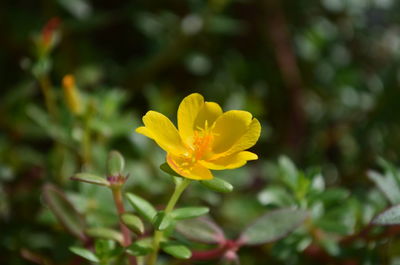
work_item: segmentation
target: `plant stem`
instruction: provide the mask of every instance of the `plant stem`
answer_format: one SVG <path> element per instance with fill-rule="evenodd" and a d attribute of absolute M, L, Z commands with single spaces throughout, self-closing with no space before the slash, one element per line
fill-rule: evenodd
<path fill-rule="evenodd" d="M 55 100 L 55 97 L 49 77 L 47 75 L 43 75 L 38 80 L 44 97 L 47 110 L 50 116 L 52 117 L 53 121 L 57 120 L 58 113 Z"/>
<path fill-rule="evenodd" d="M 120 186 L 116 186 L 116 187 L 111 188 L 113 195 L 114 201 L 119 215 L 120 229 L 123 235 L 123 245 L 124 247 L 129 246 L 132 242 L 130 231 L 122 222 L 120 218 L 120 217 L 125 211 L 123 203 L 122 196 L 121 188 Z M 136 258 L 132 256 L 129 256 L 128 258 L 131 265 L 136 265 Z"/>
<path fill-rule="evenodd" d="M 119 187 L 113 187 L 112 190 L 114 200 L 119 216 L 122 215 L 125 211 L 122 199 L 121 187 L 117 186 Z M 127 246 L 131 244 L 131 238 L 129 229 L 120 221 L 120 228 L 123 235 L 124 242 L 123 240 L 124 247 L 125 246 Z"/>
<path fill-rule="evenodd" d="M 38 77 L 39 86 L 43 95 L 45 102 L 47 112 L 50 118 L 50 122 L 54 125 L 58 125 L 58 111 L 56 99 L 51 81 L 48 74 L 43 74 Z M 61 152 L 61 157 L 65 157 L 66 151 L 65 153 L 65 148 L 58 138 L 55 136 L 55 148 L 56 152 Z M 58 162 L 56 168 L 58 182 L 62 183 L 65 179 L 63 172 L 63 160 L 60 165 Z"/>
<path fill-rule="evenodd" d="M 166 207 L 164 211 L 166 213 L 164 214 L 169 214 L 174 208 L 178 200 L 183 192 L 187 187 L 190 184 L 191 180 L 184 178 L 183 180 L 176 183 L 175 189 L 171 197 L 168 202 Z M 155 231 L 154 237 L 153 240 L 153 251 L 150 256 L 149 259 L 148 265 L 155 265 L 157 260 L 160 244 L 161 241 L 163 237 L 164 231 Z"/>
<path fill-rule="evenodd" d="M 89 110 L 88 112 L 83 118 L 83 127 L 82 152 L 83 164 L 87 167 L 91 168 L 91 137 L 90 126 L 91 114 Z"/>

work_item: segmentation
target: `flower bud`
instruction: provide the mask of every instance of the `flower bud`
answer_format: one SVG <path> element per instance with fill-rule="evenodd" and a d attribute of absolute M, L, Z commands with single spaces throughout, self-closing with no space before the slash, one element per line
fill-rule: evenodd
<path fill-rule="evenodd" d="M 122 155 L 117 151 L 111 151 L 109 154 L 107 162 L 107 167 L 108 175 L 111 176 L 117 176 L 122 174 L 125 166 L 125 161 Z"/>
<path fill-rule="evenodd" d="M 53 18 L 49 20 L 42 30 L 42 40 L 44 45 L 46 46 L 50 46 L 54 43 L 51 43 L 54 41 L 55 33 L 58 28 L 60 24 L 60 19 L 57 17 L 53 17 Z"/>
<path fill-rule="evenodd" d="M 62 82 L 64 94 L 65 99 L 68 107 L 71 112 L 76 115 L 80 115 L 82 112 L 83 108 L 81 98 L 75 84 L 75 80 L 74 76 L 69 74 L 69 75 L 64 76 Z"/>
<path fill-rule="evenodd" d="M 61 22 L 59 18 L 57 17 L 53 17 L 48 21 L 42 29 L 40 33 L 35 37 L 35 41 L 37 46 L 38 52 L 39 57 L 46 57 L 46 56 L 55 46 L 58 42 L 60 38 L 60 33 L 59 29 Z"/>

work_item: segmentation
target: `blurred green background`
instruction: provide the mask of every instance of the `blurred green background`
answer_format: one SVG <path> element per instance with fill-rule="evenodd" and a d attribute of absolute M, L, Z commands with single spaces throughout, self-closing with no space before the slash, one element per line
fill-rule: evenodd
<path fill-rule="evenodd" d="M 276 159 L 281 155 L 288 155 L 301 168 L 319 167 L 328 186 L 341 186 L 357 194 L 372 186 L 366 175 L 367 168 L 376 168 L 378 156 L 397 163 L 400 153 L 400 116 L 398 100 L 400 96 L 400 2 L 392 0 L 346 0 L 296 1 L 262 0 L 109 1 L 59 0 L 25 1 L 0 1 L 0 253 L 0 264 L 30 264 L 21 258 L 21 249 L 30 249 L 51 257 L 59 264 L 69 264 L 72 255 L 67 248 L 75 241 L 58 226 L 40 198 L 42 184 L 50 182 L 70 191 L 69 198 L 75 202 L 80 212 L 88 214 L 89 224 L 104 223 L 111 225 L 116 221 L 107 214 L 113 211 L 109 192 L 68 181 L 69 176 L 85 167 L 94 172 L 104 175 L 104 165 L 108 150 L 117 149 L 128 159 L 130 178 L 127 188 L 161 204 L 172 188 L 168 179 L 158 168 L 165 156 L 152 142 L 134 133 L 143 114 L 149 109 L 161 112 L 174 120 L 180 99 L 193 92 L 199 92 L 209 101 L 216 101 L 225 109 L 243 109 L 250 112 L 262 122 L 262 136 L 253 150 L 261 158 L 239 170 L 215 173 L 226 177 L 235 185 L 235 193 L 222 196 L 196 189 L 183 200 L 215 206 L 218 211 L 214 217 L 234 235 L 237 227 L 245 224 L 264 209 L 255 196 L 270 181 Z M 85 123 L 70 113 L 62 90 L 62 78 L 67 74 L 74 74 L 78 91 L 92 110 L 90 126 L 92 142 L 89 148 L 90 164 L 79 154 L 85 133 Z M 58 17 L 57 40 L 46 58 L 39 57 L 37 40 L 43 35 L 43 27 L 54 17 Z M 58 114 L 55 120 L 47 112 L 41 86 L 45 78 L 53 91 Z"/>

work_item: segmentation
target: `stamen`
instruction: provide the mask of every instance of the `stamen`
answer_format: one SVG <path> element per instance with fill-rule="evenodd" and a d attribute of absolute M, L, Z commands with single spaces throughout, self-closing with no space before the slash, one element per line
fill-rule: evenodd
<path fill-rule="evenodd" d="M 213 133 L 211 131 L 212 128 L 210 128 L 207 120 L 205 120 L 205 123 L 203 128 L 199 127 L 197 129 L 194 133 L 194 139 L 193 144 L 194 148 L 193 153 L 193 162 L 200 159 L 210 150 L 214 137 Z"/>
<path fill-rule="evenodd" d="M 192 145 L 188 149 L 187 153 L 181 155 L 182 162 L 179 169 L 182 171 L 188 171 L 192 170 L 198 160 L 204 159 L 204 157 L 211 150 L 212 142 L 213 144 L 215 134 L 212 131 L 215 124 L 213 123 L 211 127 L 206 119 L 203 127 L 198 126 L 194 131 Z"/>

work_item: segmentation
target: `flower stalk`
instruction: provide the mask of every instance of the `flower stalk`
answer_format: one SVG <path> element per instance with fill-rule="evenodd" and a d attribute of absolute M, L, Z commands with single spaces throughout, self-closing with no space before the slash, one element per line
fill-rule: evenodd
<path fill-rule="evenodd" d="M 48 112 L 53 120 L 54 121 L 56 120 L 58 115 L 58 111 L 56 106 L 55 97 L 50 80 L 48 76 L 46 75 L 42 75 L 44 76 L 39 77 L 38 81 L 45 101 L 46 108 Z"/>
<path fill-rule="evenodd" d="M 122 222 L 121 217 L 122 214 L 125 213 L 125 209 L 124 204 L 122 200 L 122 194 L 121 189 L 122 185 L 111 185 L 111 190 L 113 194 L 114 202 L 117 209 L 118 214 L 119 224 L 123 238 L 123 246 L 125 247 L 129 246 L 132 242 L 131 232 L 130 232 L 128 227 Z M 137 265 L 136 258 L 132 256 L 128 256 L 129 264 L 132 265 Z"/>
<path fill-rule="evenodd" d="M 120 186 L 116 186 L 111 188 L 113 195 L 114 200 L 117 211 L 120 217 L 124 212 L 125 213 L 124 205 L 123 205 L 121 188 Z M 120 228 L 123 235 L 124 242 L 123 240 L 124 247 L 125 246 L 127 246 L 131 244 L 131 238 L 129 229 L 120 221 Z"/>
<path fill-rule="evenodd" d="M 189 179 L 183 178 L 183 179 L 176 182 L 175 188 L 173 193 L 168 202 L 166 207 L 164 211 L 166 215 L 172 212 L 176 204 L 183 192 L 188 186 L 191 182 L 191 180 Z M 148 265 L 155 265 L 157 260 L 161 241 L 162 241 L 164 233 L 164 231 L 155 231 L 154 237 L 153 240 L 153 251 L 150 256 L 149 259 Z"/>
<path fill-rule="evenodd" d="M 120 229 L 123 236 L 123 246 L 125 247 L 129 246 L 132 242 L 130 231 L 126 225 L 121 221 L 121 215 L 126 212 L 125 211 L 122 198 L 122 193 L 121 189 L 122 185 L 113 185 L 115 186 L 111 186 L 113 197 L 117 210 L 119 217 Z M 135 257 L 131 256 L 128 257 L 130 265 L 135 265 L 137 264 L 136 259 Z"/>
<path fill-rule="evenodd" d="M 78 118 L 80 122 L 80 125 L 83 131 L 83 134 L 81 142 L 81 152 L 82 162 L 86 168 L 90 168 L 91 166 L 91 121 L 93 114 L 95 110 L 93 102 L 91 100 L 88 105 L 83 101 L 78 88 L 75 81 L 75 77 L 71 74 L 66 74 L 62 80 L 63 91 L 65 102 L 71 114 L 72 114 Z"/>
<path fill-rule="evenodd" d="M 83 162 L 86 166 L 90 168 L 92 160 L 91 155 L 92 157 L 91 150 L 91 128 L 90 124 L 91 120 L 91 111 L 89 110 L 87 114 L 82 118 L 83 135 L 82 144 L 82 156 Z"/>

